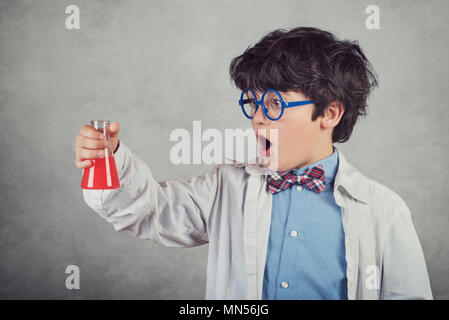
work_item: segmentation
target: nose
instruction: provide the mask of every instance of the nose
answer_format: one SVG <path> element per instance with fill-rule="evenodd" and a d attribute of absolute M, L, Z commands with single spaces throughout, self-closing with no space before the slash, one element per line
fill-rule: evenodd
<path fill-rule="evenodd" d="M 264 113 L 261 105 L 259 105 L 256 112 L 253 117 L 253 120 L 256 125 L 268 125 L 269 121 L 270 121 L 266 116 Z"/>

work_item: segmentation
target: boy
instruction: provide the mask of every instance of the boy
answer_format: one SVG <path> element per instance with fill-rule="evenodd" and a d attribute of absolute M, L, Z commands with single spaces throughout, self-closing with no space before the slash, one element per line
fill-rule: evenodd
<path fill-rule="evenodd" d="M 433 299 L 423 254 L 407 205 L 395 192 L 363 175 L 347 162 L 342 153 L 332 143 L 348 141 L 358 116 L 366 114 L 366 99 L 377 81 L 369 62 L 356 42 L 340 41 L 333 34 L 314 28 L 295 28 L 291 30 L 274 30 L 231 62 L 230 76 L 242 93 L 239 102 L 245 116 L 249 118 L 261 145 L 264 158 L 277 153 L 276 171 L 271 175 L 262 174 L 257 165 L 247 163 L 219 165 L 202 175 L 185 182 L 177 180 L 156 182 L 147 166 L 118 139 L 119 123 L 111 124 L 113 146 L 121 185 L 119 190 L 82 190 L 86 203 L 120 231 L 125 230 L 142 239 L 150 239 L 164 246 L 190 247 L 209 243 L 206 299 Z M 80 169 L 88 166 L 86 159 L 98 157 L 97 151 L 104 146 L 94 130 L 86 126 L 82 128 L 76 139 L 76 164 Z M 270 139 L 269 129 L 277 129 L 277 140 Z"/>

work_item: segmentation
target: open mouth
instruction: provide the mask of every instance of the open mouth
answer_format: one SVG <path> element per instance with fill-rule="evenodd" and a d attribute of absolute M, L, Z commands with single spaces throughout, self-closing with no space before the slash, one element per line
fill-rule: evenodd
<path fill-rule="evenodd" d="M 258 135 L 258 140 L 260 148 L 262 155 L 266 156 L 270 156 L 270 150 L 272 145 L 271 141 L 267 138 L 261 135 Z"/>

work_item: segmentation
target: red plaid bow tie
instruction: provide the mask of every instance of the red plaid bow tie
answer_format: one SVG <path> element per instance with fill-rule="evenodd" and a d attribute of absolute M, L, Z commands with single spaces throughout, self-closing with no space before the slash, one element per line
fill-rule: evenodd
<path fill-rule="evenodd" d="M 309 189 L 316 192 L 320 193 L 324 191 L 325 187 L 326 178 L 325 173 L 321 164 L 312 168 L 306 170 L 303 175 L 296 175 L 292 173 L 292 171 L 277 172 L 273 172 L 271 176 L 268 177 L 268 191 L 274 194 L 290 187 L 295 184 L 303 185 Z"/>

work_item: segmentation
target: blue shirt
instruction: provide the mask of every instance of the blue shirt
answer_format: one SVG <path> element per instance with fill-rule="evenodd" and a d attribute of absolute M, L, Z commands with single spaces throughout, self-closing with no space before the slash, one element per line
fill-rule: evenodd
<path fill-rule="evenodd" d="M 344 232 L 342 224 L 341 209 L 336 203 L 333 195 L 334 187 L 334 180 L 338 167 L 338 150 L 333 146 L 333 155 L 298 170 L 292 169 L 297 174 L 302 174 L 309 168 L 322 164 L 326 177 L 326 183 L 325 190 L 321 193 L 314 192 L 302 185 L 298 190 L 298 185 L 274 194 L 272 198 L 272 213 L 264 276 L 262 299 L 347 299 L 347 287 Z"/>

